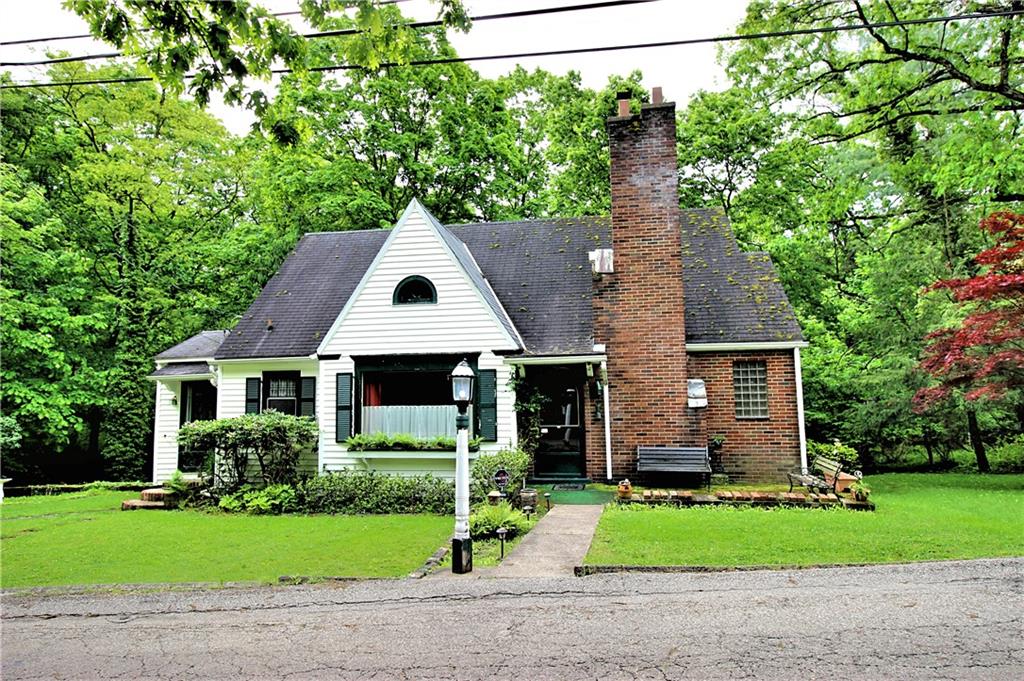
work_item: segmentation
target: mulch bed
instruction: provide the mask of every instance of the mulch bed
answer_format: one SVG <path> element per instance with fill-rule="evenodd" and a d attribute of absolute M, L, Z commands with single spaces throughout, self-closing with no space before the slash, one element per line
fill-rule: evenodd
<path fill-rule="evenodd" d="M 637 504 L 689 506 L 712 505 L 754 506 L 763 507 L 783 506 L 813 508 L 823 508 L 840 505 L 847 509 L 875 511 L 875 503 L 868 501 L 860 502 L 851 497 L 832 494 L 790 492 L 726 491 L 708 494 L 683 490 L 648 489 L 639 494 L 632 494 L 630 498 L 617 498 L 619 504 Z"/>

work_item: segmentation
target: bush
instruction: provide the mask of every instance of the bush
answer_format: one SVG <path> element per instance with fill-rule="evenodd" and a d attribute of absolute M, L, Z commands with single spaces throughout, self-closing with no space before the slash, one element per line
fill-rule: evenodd
<path fill-rule="evenodd" d="M 857 451 L 852 447 L 844 444 L 837 439 L 830 443 L 820 443 L 812 441 L 807 441 L 808 465 L 818 456 L 840 461 L 844 464 L 844 469 L 860 467 L 860 459 Z"/>
<path fill-rule="evenodd" d="M 506 539 L 510 539 L 529 530 L 531 524 L 521 511 L 512 508 L 509 503 L 504 501 L 496 505 L 484 504 L 478 506 L 470 516 L 470 534 L 475 539 L 497 537 L 497 530 L 503 526 L 507 531 Z"/>
<path fill-rule="evenodd" d="M 360 471 L 344 471 L 313 477 L 298 486 L 298 504 L 303 511 L 310 513 L 375 514 L 388 513 L 423 513 L 452 514 L 454 510 L 454 486 L 451 481 L 440 479 L 429 475 L 408 477 Z"/>
<path fill-rule="evenodd" d="M 266 485 L 294 483 L 297 479 L 300 452 L 306 447 L 315 446 L 319 435 L 317 422 L 311 418 L 286 415 L 272 410 L 257 414 L 249 414 L 232 418 L 192 422 L 183 425 L 179 431 L 178 444 L 198 450 L 213 450 L 217 455 L 213 486 L 233 491 L 241 489 L 247 482 L 248 468 L 253 459 L 257 463 L 262 481 Z"/>
<path fill-rule="evenodd" d="M 349 437 L 344 444 L 349 451 L 454 451 L 456 447 L 456 440 L 450 437 L 442 436 L 434 438 L 422 439 L 406 434 L 397 434 L 376 433 L 372 434 L 359 434 Z M 482 438 L 472 438 L 469 443 L 469 451 L 477 451 Z"/>
<path fill-rule="evenodd" d="M 475 502 L 485 501 L 488 493 L 497 488 L 493 481 L 494 475 L 499 469 L 504 469 L 509 475 L 509 483 L 505 491 L 510 499 L 518 498 L 518 492 L 523 488 L 530 464 L 530 456 L 521 450 L 502 450 L 498 452 L 482 454 L 472 463 L 471 480 L 471 499 Z"/>
<path fill-rule="evenodd" d="M 0 451 L 7 452 L 18 448 L 21 443 L 22 437 L 22 431 L 20 426 L 14 417 L 7 415 L 2 415 L 0 418 Z"/>
<path fill-rule="evenodd" d="M 987 449 L 987 455 L 992 472 L 999 473 L 1024 473 L 1024 434 L 1020 434 L 997 446 Z M 971 461 L 976 470 L 976 460 Z"/>
<path fill-rule="evenodd" d="M 254 515 L 290 513 L 298 510 L 297 500 L 298 496 L 295 488 L 286 484 L 276 484 L 260 488 L 247 487 L 234 493 L 222 497 L 218 505 L 222 509 L 229 512 L 243 512 Z"/>

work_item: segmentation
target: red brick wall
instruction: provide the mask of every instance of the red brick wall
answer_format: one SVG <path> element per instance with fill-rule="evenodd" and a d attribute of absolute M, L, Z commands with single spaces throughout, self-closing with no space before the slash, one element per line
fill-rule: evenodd
<path fill-rule="evenodd" d="M 636 446 L 695 444 L 688 424 L 681 230 L 679 218 L 674 104 L 645 105 L 639 115 L 608 119 L 611 160 L 612 241 L 615 273 L 600 275 L 594 285 L 595 342 L 606 344 L 611 403 L 613 478 L 635 477 Z M 599 470 L 590 468 L 590 461 L 597 465 L 591 449 L 588 456 L 588 475 L 598 479 L 605 478 L 603 461 Z"/>
<path fill-rule="evenodd" d="M 600 378 L 600 365 L 594 365 L 594 378 L 589 380 L 584 391 L 583 413 L 585 420 L 585 440 L 586 476 L 593 480 L 606 480 L 607 475 L 605 456 L 603 409 L 603 397 L 597 392 L 596 383 Z"/>
<path fill-rule="evenodd" d="M 748 481 L 786 481 L 785 473 L 800 465 L 799 427 L 796 406 L 796 388 L 792 350 L 781 351 L 755 352 L 691 353 L 688 360 L 690 377 L 704 379 L 707 388 L 708 404 L 705 415 L 707 436 L 725 435 L 725 441 L 721 452 L 722 462 L 730 478 Z M 767 363 L 768 419 L 736 419 L 735 412 L 732 366 L 736 360 L 758 360 Z"/>

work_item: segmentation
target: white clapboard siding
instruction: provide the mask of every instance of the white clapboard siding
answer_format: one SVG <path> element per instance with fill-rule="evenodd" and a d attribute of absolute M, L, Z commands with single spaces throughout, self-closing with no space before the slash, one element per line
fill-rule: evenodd
<path fill-rule="evenodd" d="M 170 479 L 178 465 L 178 453 L 177 436 L 179 427 L 180 415 L 178 405 L 172 402 L 179 397 L 180 381 L 171 381 L 167 383 L 157 380 L 156 385 L 156 407 L 154 427 L 154 446 L 153 481 L 159 483 Z"/>
<path fill-rule="evenodd" d="M 296 360 L 254 360 L 250 362 L 226 362 L 219 365 L 218 396 L 218 405 L 217 414 L 218 418 L 228 418 L 243 415 L 245 411 L 246 378 L 261 378 L 264 372 L 287 371 L 299 371 L 302 376 L 318 376 L 317 360 L 298 359 Z"/>
<path fill-rule="evenodd" d="M 363 355 L 477 352 L 481 350 L 513 350 L 516 346 L 439 236 L 417 209 L 412 209 L 395 229 L 395 233 L 343 312 L 340 321 L 321 349 L 321 354 L 357 356 Z M 437 304 L 394 305 L 393 296 L 397 284 L 410 275 L 418 275 L 431 280 L 437 292 Z"/>
<path fill-rule="evenodd" d="M 347 468 L 359 468 L 359 462 L 348 455 L 344 446 L 336 441 L 336 374 L 341 373 L 354 374 L 354 363 L 351 357 L 342 357 L 336 360 L 323 360 L 319 361 L 318 416 L 320 425 L 319 462 L 319 472 L 341 470 Z"/>

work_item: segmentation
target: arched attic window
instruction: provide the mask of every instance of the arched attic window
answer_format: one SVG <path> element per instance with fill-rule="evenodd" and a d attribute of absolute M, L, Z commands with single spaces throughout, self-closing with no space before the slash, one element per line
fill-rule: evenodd
<path fill-rule="evenodd" d="M 418 275 L 414 275 L 404 278 L 396 287 L 393 294 L 393 304 L 412 304 L 437 303 L 436 289 L 430 280 Z"/>

